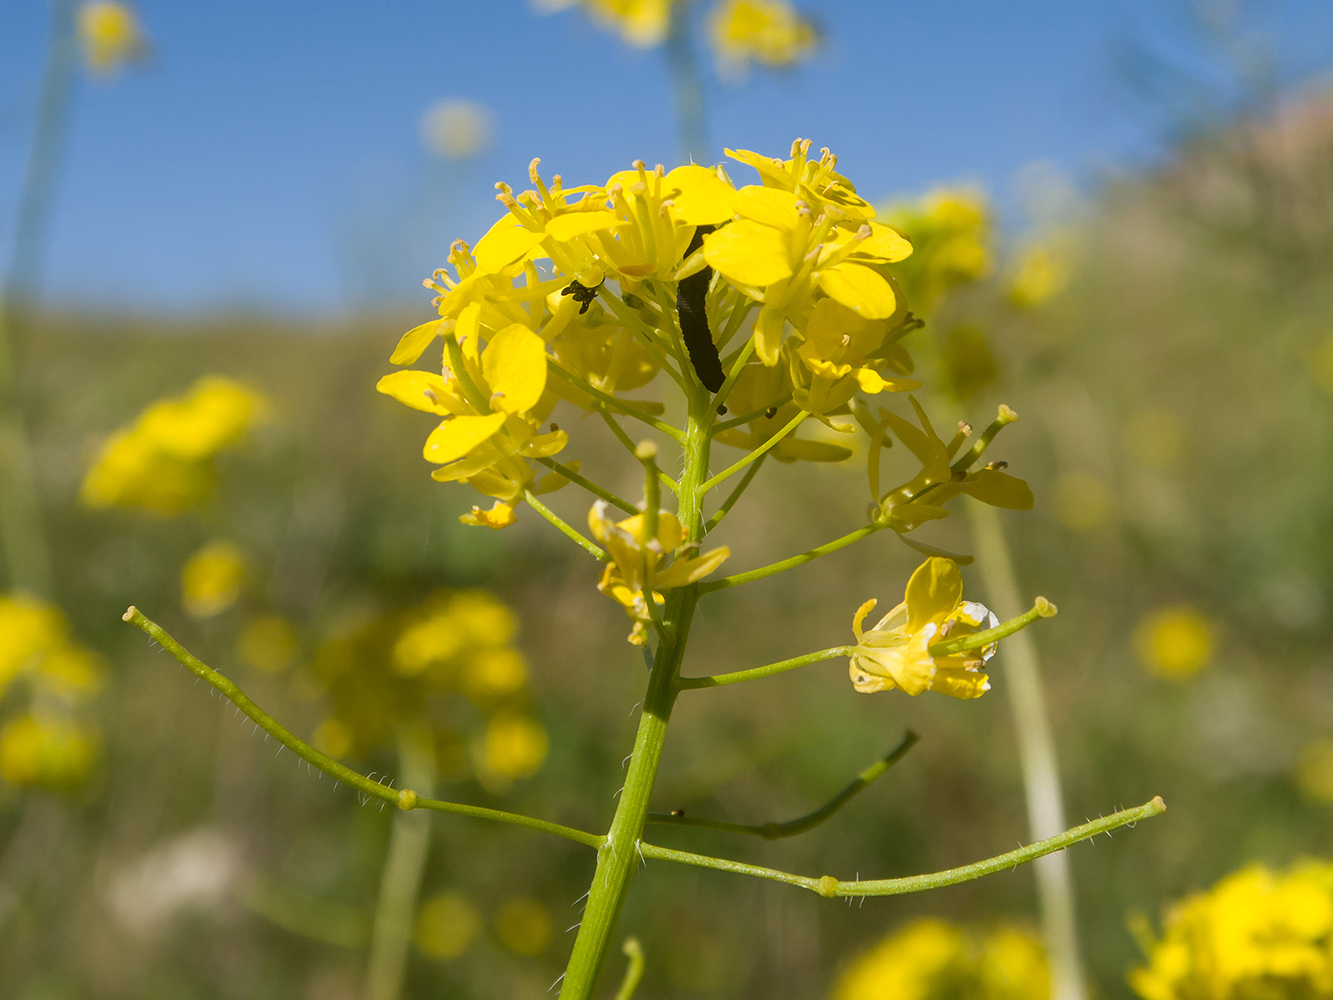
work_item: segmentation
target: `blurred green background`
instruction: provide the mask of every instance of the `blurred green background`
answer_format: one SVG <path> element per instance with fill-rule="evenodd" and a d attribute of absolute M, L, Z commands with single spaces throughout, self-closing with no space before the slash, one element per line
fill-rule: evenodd
<path fill-rule="evenodd" d="M 418 449 L 429 421 L 372 392 L 398 335 L 430 312 L 411 303 L 323 320 L 223 311 L 180 319 L 82 305 L 53 305 L 24 315 L 16 397 L 27 426 L 59 602 L 78 640 L 103 658 L 106 686 L 84 711 L 101 749 L 85 780 L 63 791 L 0 783 L 0 996 L 19 998 L 358 998 L 368 932 L 392 817 L 315 777 L 118 619 L 133 602 L 301 735 L 326 720 L 328 646 L 449 589 L 488 588 L 514 609 L 528 674 L 522 709 L 543 725 L 550 746 L 540 771 L 516 780 L 483 780 L 469 753 L 486 718 L 456 711 L 447 724 L 459 747 L 440 749 L 439 794 L 598 830 L 609 820 L 646 675 L 621 610 L 594 590 L 598 567 L 526 511 L 503 533 L 458 524 L 478 496 L 431 481 Z M 997 238 L 990 276 L 954 294 L 919 338 L 984 336 L 995 366 L 968 384 L 967 416 L 983 424 L 1002 401 L 1022 416 L 993 450 L 1034 487 L 1036 510 L 1004 516 L 1025 595 L 1048 595 L 1062 612 L 1036 633 L 1072 822 L 1163 795 L 1167 816 L 1070 851 L 1092 995 L 1130 997 L 1124 973 L 1140 956 L 1125 923 L 1256 859 L 1276 864 L 1328 851 L 1333 827 L 1333 505 L 1333 92 L 1314 90 L 1219 119 L 1193 120 L 1159 164 L 1113 174 L 1038 229 Z M 937 870 L 1001 852 L 1028 838 L 1011 715 L 999 691 L 977 702 L 854 693 L 837 660 L 770 680 L 681 698 L 654 804 L 746 823 L 789 818 L 814 808 L 912 727 L 923 739 L 905 760 L 824 827 L 790 842 L 752 843 L 700 831 L 659 831 L 656 840 L 791 871 L 884 877 Z M 777 885 L 655 863 L 641 870 L 621 927 L 643 939 L 649 962 L 641 997 L 823 997 L 855 953 L 913 917 L 935 915 L 975 924 L 1037 921 L 1030 869 L 929 894 L 843 905 Z M 518 830 L 436 815 L 421 894 L 431 910 L 410 960 L 405 996 L 538 997 L 561 973 L 594 857 L 584 849 Z M 79 485 L 107 435 L 204 374 L 225 374 L 269 398 L 267 417 L 219 461 L 209 501 L 177 517 L 79 505 Z M 893 603 L 918 557 L 888 533 L 795 572 L 721 594 L 702 609 L 687 673 L 741 669 L 848 641 L 852 611 L 869 596 Z M 863 522 L 867 490 L 856 461 L 843 466 L 769 466 L 725 527 L 733 567 L 749 567 L 828 540 Z M 193 619 L 182 606 L 181 567 L 208 540 L 234 541 L 249 564 L 238 599 L 219 614 Z M 291 625 L 290 649 L 261 670 L 237 646 L 248 623 L 275 614 Z M 590 419 L 570 428 L 585 469 L 617 476 L 609 433 Z M 1015 272 L 1033 244 L 1051 256 L 1051 295 L 1015 304 Z M 956 552 L 971 549 L 965 517 L 923 530 L 922 538 Z M 360 770 L 396 774 L 395 754 L 382 746 L 350 757 Z M 587 500 L 570 487 L 550 502 L 570 523 L 582 523 Z M 20 713 L 25 690 L 12 685 L 0 714 Z M 990 672 L 997 690 L 1005 684 L 1003 647 Z M 988 597 L 967 570 L 969 597 Z"/>

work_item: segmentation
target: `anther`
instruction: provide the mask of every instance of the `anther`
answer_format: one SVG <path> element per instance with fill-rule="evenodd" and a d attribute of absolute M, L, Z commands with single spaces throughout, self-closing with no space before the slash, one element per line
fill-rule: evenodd
<path fill-rule="evenodd" d="M 765 412 L 765 417 L 769 419 L 773 418 L 777 415 L 778 409 L 776 406 L 770 406 Z"/>

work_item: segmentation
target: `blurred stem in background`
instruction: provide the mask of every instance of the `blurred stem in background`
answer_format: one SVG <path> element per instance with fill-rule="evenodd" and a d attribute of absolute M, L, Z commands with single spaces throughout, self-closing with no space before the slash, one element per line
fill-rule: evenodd
<path fill-rule="evenodd" d="M 46 66 L 23 187 L 18 204 L 9 269 L 0 288 L 0 541 L 3 545 L 8 588 L 48 597 L 52 591 L 51 565 L 24 416 L 19 397 L 23 332 L 38 295 L 56 185 L 67 137 L 70 99 L 77 62 L 73 0 L 50 0 L 51 17 Z"/>
<path fill-rule="evenodd" d="M 666 50 L 671 76 L 681 154 L 686 162 L 708 163 L 705 114 L 702 80 L 697 56 L 689 34 L 692 0 L 681 0 L 671 5 Z"/>
<path fill-rule="evenodd" d="M 1066 829 L 1057 754 L 1045 704 L 1035 644 L 1026 630 L 1006 640 L 1004 679 L 1014 719 L 1032 838 L 1040 840 L 1053 836 Z M 1083 1000 L 1086 994 L 1077 930 L 1073 885 L 1067 852 L 1057 852 L 1037 859 L 1034 863 L 1042 927 L 1051 971 L 1051 1000 Z M 996 509 L 970 500 L 965 506 L 972 524 L 977 566 L 993 611 L 1003 620 L 1024 611 L 1009 547 Z"/>
<path fill-rule="evenodd" d="M 364 993 L 365 1000 L 398 1000 L 402 992 L 417 900 L 429 850 L 430 817 L 425 811 L 400 811 L 395 814 L 373 922 Z M 424 797 L 432 796 L 435 775 L 434 754 L 429 733 L 423 725 L 404 727 L 399 736 L 399 761 L 402 786 L 416 790 Z"/>

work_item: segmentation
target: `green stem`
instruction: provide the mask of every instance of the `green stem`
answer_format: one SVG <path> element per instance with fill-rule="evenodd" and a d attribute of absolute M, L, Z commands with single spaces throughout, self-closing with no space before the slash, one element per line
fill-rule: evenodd
<path fill-rule="evenodd" d="M 699 488 L 702 495 L 738 471 L 766 454 L 783 439 L 795 430 L 811 414 L 807 411 L 801 410 L 781 429 L 762 444 L 732 465 L 703 483 Z"/>
<path fill-rule="evenodd" d="M 52 566 L 31 449 L 19 398 L 21 341 L 26 319 L 38 295 L 55 191 L 68 133 L 70 98 L 77 62 L 72 0 L 55 0 L 51 4 L 51 18 L 46 65 L 26 171 L 17 209 L 10 267 L 0 287 L 0 543 L 3 547 L 8 588 L 48 597 L 52 591 Z"/>
<path fill-rule="evenodd" d="M 637 454 L 638 445 L 613 418 L 605 405 L 598 406 L 598 412 L 621 444 L 633 455 Z M 664 472 L 658 469 L 658 477 L 660 482 L 665 485 L 674 493 L 678 491 L 678 484 Z"/>
<path fill-rule="evenodd" d="M 572 469 L 548 457 L 540 457 L 534 460 L 551 469 L 587 491 L 597 497 L 604 500 L 628 514 L 633 515 L 640 512 L 631 503 L 588 479 Z"/>
<path fill-rule="evenodd" d="M 789 392 L 768 406 L 761 408 L 740 416 L 716 423 L 712 430 L 714 436 L 726 430 L 748 423 L 765 415 L 769 410 L 779 408 L 791 400 L 793 394 Z"/>
<path fill-rule="evenodd" d="M 131 606 L 121 618 L 142 630 L 182 665 L 221 693 L 258 726 L 299 757 L 340 782 L 368 796 L 382 800 L 403 810 L 422 809 L 501 822 L 541 831 L 594 848 L 601 848 L 606 840 L 602 836 L 536 818 L 483 807 L 423 798 L 410 788 L 393 789 L 356 772 L 302 741 L 260 708 L 231 680 L 209 667 L 188 651 L 162 627 Z"/>
<path fill-rule="evenodd" d="M 751 464 L 740 481 L 726 499 L 706 522 L 703 528 L 706 534 L 712 531 L 727 515 L 732 508 L 738 501 L 765 463 L 767 456 L 763 456 L 758 460 Z"/>
<path fill-rule="evenodd" d="M 593 386 L 585 380 L 567 371 L 548 357 L 548 371 L 556 375 L 603 404 L 638 420 L 678 441 L 683 441 L 683 435 L 679 429 L 637 410 L 611 395 Z"/>
<path fill-rule="evenodd" d="M 428 815 L 399 811 L 394 818 L 373 921 L 364 992 L 365 1000 L 397 1000 L 402 993 L 417 901 L 429 851 L 430 828 Z M 434 781 L 434 755 L 429 733 L 423 725 L 418 724 L 399 732 L 399 760 L 404 784 L 430 794 Z"/>
<path fill-rule="evenodd" d="M 781 882 L 810 890 L 828 898 L 901 895 L 954 885 L 1015 868 L 1020 865 L 1062 850 L 1074 844 L 1160 814 L 1167 810 L 1160 796 L 1143 805 L 1118 812 L 1073 828 L 1061 834 L 983 861 L 934 873 L 902 878 L 874 880 L 839 880 L 831 876 L 816 878 L 797 875 L 734 861 L 665 848 L 645 843 L 638 845 L 643 857 L 670 861 Z"/>
<path fill-rule="evenodd" d="M 827 649 L 759 667 L 741 671 L 709 676 L 679 678 L 676 686 L 678 690 L 718 687 L 771 676 L 814 663 L 843 656 L 849 656 L 855 647 L 841 646 Z"/>
<path fill-rule="evenodd" d="M 628 959 L 626 971 L 620 987 L 615 996 L 615 1000 L 631 1000 L 639 985 L 645 970 L 645 959 L 642 947 L 637 938 L 631 937 L 625 940 L 622 950 Z"/>
<path fill-rule="evenodd" d="M 720 412 L 755 349 L 753 337 L 747 339 L 732 363 L 723 383 L 714 397 L 713 402 L 716 411 Z M 738 308 L 736 312 L 743 315 L 743 311 Z"/>
<path fill-rule="evenodd" d="M 776 574 L 811 561 L 841 549 L 890 526 L 887 522 L 872 522 L 872 523 L 828 543 L 776 563 L 738 574 L 713 580 L 699 585 L 702 592 L 706 593 L 735 586 Z"/>
<path fill-rule="evenodd" d="M 1014 636 L 1005 646 L 1005 684 L 1014 720 L 1016 740 L 1025 789 L 1031 835 L 1038 837 L 1049 836 L 1066 824 L 1056 749 L 1044 701 L 1037 655 L 1030 633 L 1024 632 Z M 1081 1000 L 1086 996 L 1078 938 L 1072 877 L 1068 857 L 1059 854 L 1036 865 L 1035 872 L 1043 931 L 1052 971 L 1052 1000 Z M 974 500 L 965 505 L 972 524 L 977 566 L 993 608 L 1001 615 L 1015 616 L 1022 606 L 1018 582 L 997 510 Z"/>
<path fill-rule="evenodd" d="M 1045 599 L 1039 597 L 1032 608 L 1023 614 L 1008 620 L 993 628 L 932 644 L 928 648 L 928 654 L 933 657 L 941 657 L 981 648 L 1013 635 L 1038 619 L 1052 617 L 1056 612 L 1055 606 Z"/>
<path fill-rule="evenodd" d="M 638 848 L 677 692 L 676 685 L 699 595 L 697 584 L 670 591 L 663 615 L 664 626 L 654 660 L 626 778 L 604 846 L 600 848 L 588 900 L 564 977 L 560 1000 L 587 1000 L 593 990 L 640 857 Z M 697 542 L 703 537 L 699 487 L 708 467 L 709 441 L 706 431 L 712 412 L 709 394 L 700 387 L 690 391 L 679 499 L 678 517 L 687 534 L 687 541 Z"/>
<path fill-rule="evenodd" d="M 524 490 L 523 495 L 525 502 L 565 535 L 598 559 L 604 562 L 610 559 L 609 554 L 568 524 L 545 505 L 529 490 Z"/>
<path fill-rule="evenodd" d="M 828 820 L 867 786 L 885 773 L 904 756 L 919 739 L 916 733 L 909 730 L 898 747 L 865 769 L 850 783 L 824 805 L 796 819 L 780 823 L 774 822 L 752 825 L 689 817 L 681 813 L 662 814 L 649 813 L 648 822 L 657 824 L 708 828 L 720 831 L 758 836 L 766 840 L 776 840 L 804 833 Z"/>
<path fill-rule="evenodd" d="M 492 412 L 490 401 L 471 377 L 466 365 L 466 361 L 456 335 L 452 332 L 444 336 L 445 348 L 454 378 L 463 392 L 465 399 L 481 414 L 488 414 Z"/>

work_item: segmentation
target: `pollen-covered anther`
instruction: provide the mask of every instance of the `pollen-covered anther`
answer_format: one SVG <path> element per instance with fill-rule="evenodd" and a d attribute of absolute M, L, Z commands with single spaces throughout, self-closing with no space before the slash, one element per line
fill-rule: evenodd
<path fill-rule="evenodd" d="M 538 170 L 541 161 L 539 157 L 534 157 L 530 162 L 528 168 L 528 175 L 531 181 L 535 185 L 540 185 L 541 179 Z"/>
<path fill-rule="evenodd" d="M 997 419 L 1007 423 L 1015 422 L 1019 419 L 1018 414 L 1008 406 L 1004 404 L 1000 404 Z"/>
<path fill-rule="evenodd" d="M 1004 460 L 998 460 L 987 463 L 985 467 L 986 469 L 994 471 L 999 471 L 1007 468 L 1009 463 Z"/>
<path fill-rule="evenodd" d="M 965 421 L 959 421 L 959 430 L 962 436 L 965 438 L 971 435 L 973 431 L 973 426 Z"/>

